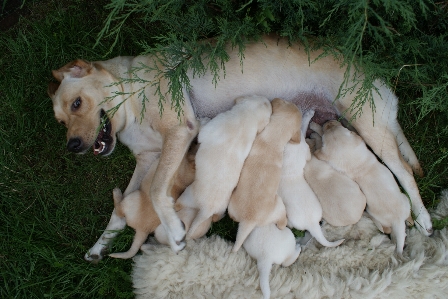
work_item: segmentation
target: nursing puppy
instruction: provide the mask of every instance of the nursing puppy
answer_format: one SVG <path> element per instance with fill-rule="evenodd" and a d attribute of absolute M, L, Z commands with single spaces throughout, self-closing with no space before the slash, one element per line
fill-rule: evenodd
<path fill-rule="evenodd" d="M 313 154 L 310 159 L 306 164 L 304 168 L 305 179 L 317 197 L 322 207 L 322 217 L 330 224 L 334 226 L 345 226 L 357 223 L 361 218 L 366 206 L 366 199 L 358 184 L 344 174 L 334 169 L 331 165 L 324 161 L 317 159 Z M 311 134 L 312 140 L 315 144 L 317 149 L 322 148 L 322 139 L 318 133 L 323 134 L 322 127 L 311 121 L 310 128 L 315 132 Z"/>
<path fill-rule="evenodd" d="M 311 158 L 311 154 L 309 146 L 305 141 L 305 136 L 309 121 L 314 114 L 314 111 L 308 111 L 302 116 L 301 143 L 294 143 L 288 142 L 285 147 L 283 155 L 283 162 L 282 171 L 278 194 L 282 199 L 285 206 L 288 220 L 288 226 L 293 227 L 299 230 L 308 230 L 317 241 L 324 246 L 333 247 L 340 245 L 345 239 L 333 242 L 329 242 L 323 234 L 319 223 L 322 218 L 322 208 L 317 197 L 307 182 L 304 177 L 304 169 L 305 165 Z"/>
<path fill-rule="evenodd" d="M 235 221 L 239 222 L 238 232 L 236 237 L 236 241 L 232 251 L 235 252 L 239 249 L 250 232 L 257 226 L 262 226 L 275 222 L 280 229 L 284 229 L 287 223 L 285 207 L 281 198 L 277 195 L 280 179 L 283 157 L 283 151 L 287 141 L 299 143 L 301 139 L 301 133 L 300 129 L 302 116 L 300 111 L 293 103 L 277 98 L 272 101 L 272 114 L 269 123 L 260 134 L 256 137 L 249 154 L 243 166 L 238 184 L 231 197 L 228 209 L 229 216 Z"/>
<path fill-rule="evenodd" d="M 357 183 L 365 195 L 367 200 L 367 205 L 366 210 L 374 220 L 376 224 L 387 229 L 391 228 L 394 237 L 397 245 L 396 249 L 398 254 L 402 254 L 406 234 L 405 231 L 405 221 L 410 215 L 410 206 L 408 198 L 401 192 L 391 172 L 383 165 L 379 162 L 375 156 L 366 146 L 361 137 L 345 128 L 338 121 L 329 121 L 323 127 L 324 133 L 322 137 L 322 148 L 315 152 L 316 157 L 329 163 L 337 170 L 343 172 Z"/>
<path fill-rule="evenodd" d="M 176 203 L 175 208 L 179 209 L 183 207 L 198 209 L 198 213 L 187 233 L 187 238 L 192 238 L 199 226 L 207 224 L 209 226 L 212 220 L 216 221 L 222 218 L 227 208 L 232 192 L 237 185 L 244 162 L 248 155 L 257 134 L 261 132 L 268 123 L 272 112 L 271 104 L 267 98 L 258 96 L 237 97 L 231 110 L 221 113 L 207 123 L 200 131 L 198 137 L 199 147 L 196 157 L 196 173 L 194 182 L 188 187 Z"/>
<path fill-rule="evenodd" d="M 266 299 L 270 298 L 269 276 L 273 264 L 280 264 L 285 267 L 286 267 L 294 263 L 297 259 L 301 251 L 300 245 L 296 243 L 294 236 L 290 229 L 286 228 L 281 231 L 274 223 L 259 227 L 255 227 L 244 242 L 243 246 L 249 255 L 253 258 L 257 260 L 257 267 L 259 272 L 260 286 L 264 298 Z"/>
<path fill-rule="evenodd" d="M 159 162 L 158 159 L 152 166 L 143 180 L 140 189 L 133 192 L 123 198 L 122 192 L 118 187 L 113 190 L 114 207 L 118 217 L 125 219 L 127 225 L 131 227 L 135 230 L 135 235 L 130 249 L 126 252 L 114 253 L 108 255 L 111 257 L 124 259 L 133 258 L 147 238 L 149 234 L 153 233 L 161 224 L 160 220 L 156 212 L 150 199 L 149 192 L 152 181 Z M 194 154 L 191 150 L 184 158 L 181 163 L 175 180 L 171 190 L 171 196 L 176 199 L 185 189 L 189 185 L 193 182 L 195 173 Z M 180 219 L 185 221 L 189 224 L 190 215 L 198 212 L 192 209 L 188 209 L 179 214 L 183 217 L 178 215 Z M 204 234 L 208 231 L 208 226 L 205 231 Z"/>

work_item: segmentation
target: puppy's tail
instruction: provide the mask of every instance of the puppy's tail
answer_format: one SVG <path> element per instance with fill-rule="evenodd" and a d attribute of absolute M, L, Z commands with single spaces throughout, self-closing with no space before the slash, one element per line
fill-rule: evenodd
<path fill-rule="evenodd" d="M 118 188 L 114 188 L 113 190 L 113 194 L 114 206 L 116 214 L 121 218 L 125 217 L 124 213 L 121 206 L 121 203 L 123 199 L 123 196 L 121 190 Z"/>
<path fill-rule="evenodd" d="M 270 291 L 269 278 L 272 266 L 272 263 L 269 261 L 258 261 L 257 266 L 259 272 L 260 286 L 263 296 L 264 299 L 269 299 L 270 297 Z"/>
<path fill-rule="evenodd" d="M 394 237 L 396 244 L 396 248 L 397 254 L 401 256 L 403 252 L 404 245 L 406 236 L 406 226 L 404 221 L 398 221 L 392 225 L 392 236 Z"/>
<path fill-rule="evenodd" d="M 240 248 L 248 236 L 256 226 L 256 222 L 250 222 L 244 221 L 239 223 L 238 230 L 235 243 L 233 249 L 232 247 L 232 252 L 237 252 Z"/>
<path fill-rule="evenodd" d="M 117 258 L 126 259 L 134 257 L 140 248 L 146 240 L 147 236 L 148 238 L 148 234 L 144 231 L 140 230 L 136 230 L 136 233 L 134 237 L 133 243 L 131 247 L 127 252 L 115 253 L 109 255 L 110 257 Z"/>
<path fill-rule="evenodd" d="M 195 218 L 190 227 L 187 234 L 187 239 L 196 239 L 202 236 L 207 232 L 211 225 L 212 220 L 212 216 L 209 215 L 202 210 L 200 210 L 200 211 Z"/>
<path fill-rule="evenodd" d="M 317 224 L 314 226 L 313 226 L 308 229 L 312 236 L 322 245 L 328 247 L 335 247 L 341 244 L 345 239 L 337 240 L 339 241 L 330 242 L 326 239 L 322 232 L 321 227 Z"/>

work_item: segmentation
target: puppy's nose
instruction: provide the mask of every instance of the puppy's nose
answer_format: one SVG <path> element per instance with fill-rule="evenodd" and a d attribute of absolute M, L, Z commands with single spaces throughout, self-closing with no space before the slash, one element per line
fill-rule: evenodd
<path fill-rule="evenodd" d="M 76 153 L 78 153 L 82 151 L 82 140 L 79 138 L 72 138 L 68 141 L 67 146 L 68 151 Z"/>

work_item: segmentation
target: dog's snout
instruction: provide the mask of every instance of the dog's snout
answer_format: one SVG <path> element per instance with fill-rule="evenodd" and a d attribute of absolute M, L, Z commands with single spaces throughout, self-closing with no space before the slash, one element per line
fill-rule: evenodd
<path fill-rule="evenodd" d="M 82 151 L 82 140 L 79 138 L 72 138 L 68 141 L 67 146 L 68 151 L 76 153 L 78 153 Z"/>

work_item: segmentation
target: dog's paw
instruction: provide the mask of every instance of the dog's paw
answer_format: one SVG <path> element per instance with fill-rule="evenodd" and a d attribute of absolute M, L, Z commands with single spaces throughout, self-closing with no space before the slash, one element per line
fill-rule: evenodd
<path fill-rule="evenodd" d="M 168 231 L 170 232 L 169 236 L 169 243 L 172 250 L 176 253 L 184 249 L 186 245 L 185 241 L 186 235 L 185 227 L 183 223 L 180 219 L 178 219 L 172 223 L 171 222 L 171 226 Z"/>
<path fill-rule="evenodd" d="M 96 244 L 91 248 L 90 248 L 84 256 L 84 259 L 87 261 L 95 264 L 102 260 L 104 256 L 106 256 L 108 252 L 108 247 L 104 245 L 100 245 Z"/>
<path fill-rule="evenodd" d="M 417 215 L 417 217 L 414 222 L 416 228 L 423 234 L 427 236 L 431 236 L 433 233 L 432 222 L 429 214 L 426 209 L 422 207 Z"/>

